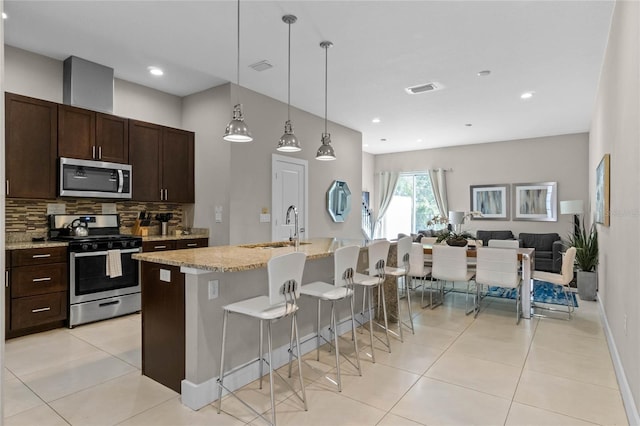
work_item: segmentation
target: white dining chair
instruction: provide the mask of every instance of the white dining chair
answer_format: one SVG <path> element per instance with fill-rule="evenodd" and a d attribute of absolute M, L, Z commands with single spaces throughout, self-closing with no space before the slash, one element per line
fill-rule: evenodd
<path fill-rule="evenodd" d="M 516 309 L 517 325 L 520 320 L 522 307 L 521 292 L 522 279 L 518 271 L 517 250 L 508 250 L 501 248 L 482 247 L 477 250 L 477 264 L 475 280 L 476 282 L 476 297 L 475 316 L 477 316 L 480 310 L 481 296 L 482 286 L 516 289 Z"/>
<path fill-rule="evenodd" d="M 467 283 L 466 300 L 466 314 L 473 312 L 473 309 L 469 310 L 468 305 L 468 299 L 470 292 L 470 282 L 473 280 L 474 272 L 468 270 L 467 261 L 467 248 L 444 245 L 436 245 L 432 246 L 433 262 L 431 276 L 432 286 L 434 278 L 437 282 L 438 287 L 437 291 L 440 295 L 440 299 L 435 305 L 433 301 L 433 290 L 430 295 L 430 305 L 432 309 L 443 303 L 444 297 L 444 282 L 451 282 L 462 281 Z"/>
<path fill-rule="evenodd" d="M 561 273 L 559 274 L 541 271 L 534 271 L 531 277 L 535 280 L 549 282 L 557 285 L 562 286 L 567 302 L 567 307 L 568 319 L 572 319 L 572 314 L 575 309 L 573 295 L 569 286 L 569 285 L 573 278 L 573 272 L 576 253 L 576 247 L 571 247 L 565 252 L 562 264 Z M 534 308 L 552 311 L 564 311 L 562 310 L 549 307 L 532 304 Z M 546 317 L 546 315 L 535 313 L 534 316 Z"/>
<path fill-rule="evenodd" d="M 488 247 L 495 248 L 499 248 L 518 249 L 519 247 L 519 241 L 517 240 L 502 240 L 492 239 L 488 241 Z"/>

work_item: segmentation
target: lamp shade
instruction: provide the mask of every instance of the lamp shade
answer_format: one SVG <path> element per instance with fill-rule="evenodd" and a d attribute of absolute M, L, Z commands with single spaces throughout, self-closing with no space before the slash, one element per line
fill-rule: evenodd
<path fill-rule="evenodd" d="M 463 224 L 464 220 L 465 212 L 463 211 L 449 211 L 448 218 L 449 218 L 449 222 L 453 225 L 459 225 Z"/>
<path fill-rule="evenodd" d="M 569 200 L 565 201 L 560 201 L 560 214 L 573 214 L 575 215 L 584 213 L 584 205 L 583 200 Z"/>

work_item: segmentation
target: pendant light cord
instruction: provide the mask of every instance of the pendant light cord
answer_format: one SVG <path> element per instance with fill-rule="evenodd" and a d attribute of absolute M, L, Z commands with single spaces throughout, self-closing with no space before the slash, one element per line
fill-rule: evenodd
<path fill-rule="evenodd" d="M 237 3 L 237 87 L 237 104 L 241 103 L 240 102 L 239 95 L 239 91 L 240 83 L 239 85 L 240 67 L 240 0 L 238 0 Z"/>
<path fill-rule="evenodd" d="M 290 81 L 291 59 L 291 23 L 289 20 L 288 25 L 288 102 L 287 119 L 289 122 L 290 118 Z"/>
<path fill-rule="evenodd" d="M 325 135 L 327 132 L 327 102 L 328 92 L 327 88 L 328 84 L 328 49 L 329 45 L 325 46 L 325 121 L 324 119 Z"/>

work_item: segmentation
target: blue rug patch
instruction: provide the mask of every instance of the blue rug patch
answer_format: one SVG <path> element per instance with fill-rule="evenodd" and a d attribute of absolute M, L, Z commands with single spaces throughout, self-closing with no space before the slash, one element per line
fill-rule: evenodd
<path fill-rule="evenodd" d="M 548 282 L 534 280 L 533 291 L 533 301 L 535 302 L 560 305 L 567 305 L 567 299 L 562 287 Z M 491 297 L 497 297 L 515 299 L 516 297 L 516 290 L 498 287 L 488 287 L 487 295 Z M 578 303 L 575 293 L 570 293 L 570 296 L 573 300 L 573 306 L 578 307 Z"/>

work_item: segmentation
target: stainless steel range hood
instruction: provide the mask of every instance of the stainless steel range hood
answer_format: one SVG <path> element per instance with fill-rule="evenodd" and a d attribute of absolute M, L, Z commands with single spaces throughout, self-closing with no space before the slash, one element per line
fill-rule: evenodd
<path fill-rule="evenodd" d="M 71 56 L 64 61 L 63 103 L 65 104 L 107 113 L 112 114 L 113 110 L 114 74 L 113 68 L 108 67 L 73 56 Z"/>

